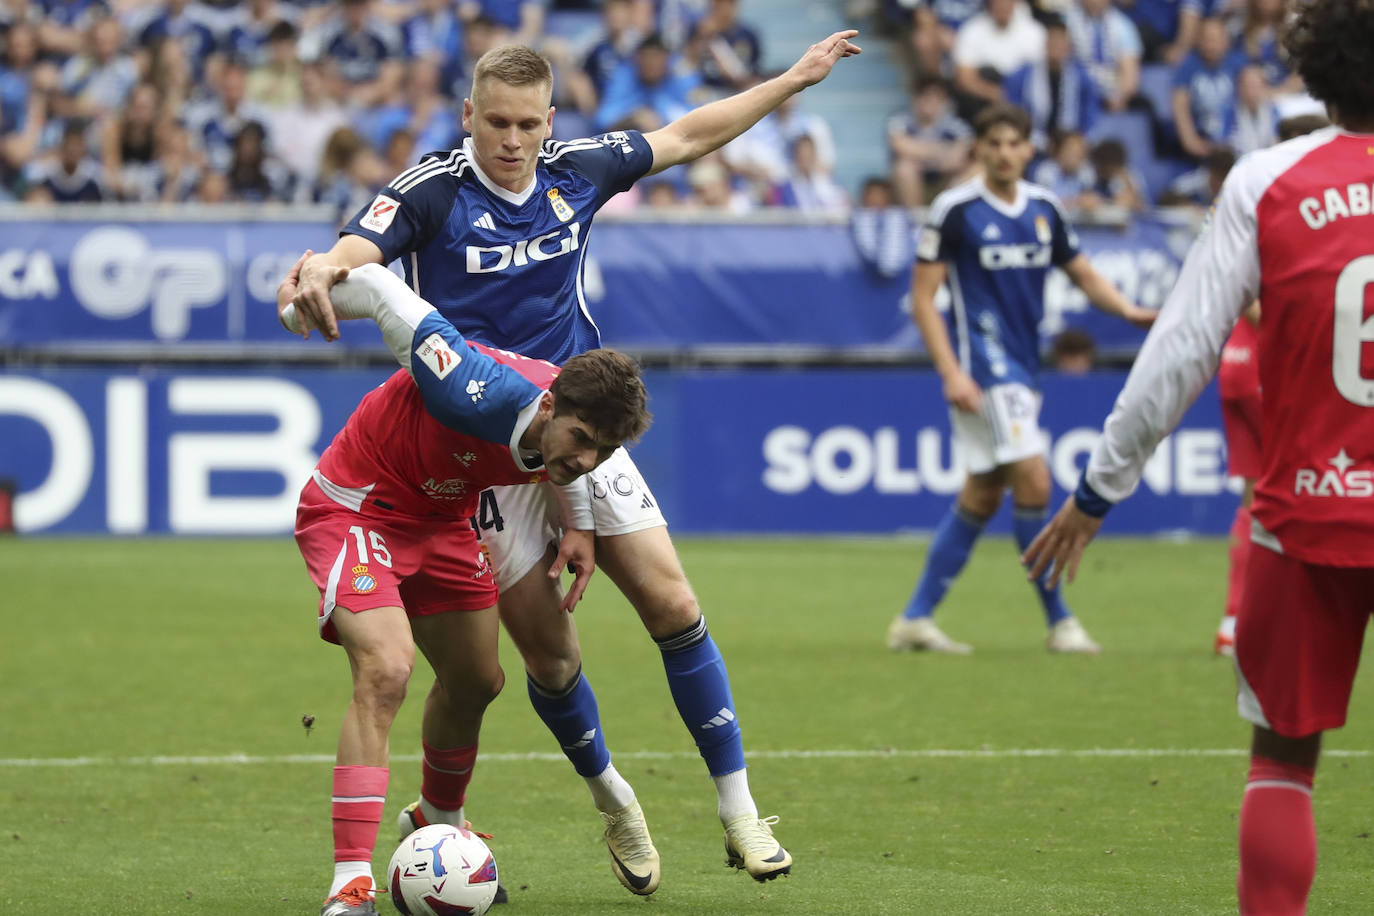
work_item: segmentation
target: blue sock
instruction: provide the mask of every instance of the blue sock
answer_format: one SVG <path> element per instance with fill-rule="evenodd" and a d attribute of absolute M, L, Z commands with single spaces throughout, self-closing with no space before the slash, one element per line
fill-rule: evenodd
<path fill-rule="evenodd" d="M 922 575 L 903 613 L 904 618 L 914 619 L 931 615 L 967 562 L 973 547 L 987 521 L 969 514 L 956 503 L 937 529 L 928 554 Z"/>
<path fill-rule="evenodd" d="M 709 634 L 703 617 L 689 629 L 673 636 L 655 640 L 661 651 L 670 690 L 682 720 L 687 725 L 712 776 L 720 776 L 743 769 L 745 761 L 740 728 L 735 715 L 728 676 L 721 653 Z"/>
<path fill-rule="evenodd" d="M 528 693 L 533 707 L 555 738 L 579 775 L 592 778 L 603 772 L 610 763 L 610 756 L 601 727 L 598 707 L 594 693 L 588 682 L 579 669 L 578 676 L 570 687 L 559 693 L 553 693 L 527 676 Z"/>
<path fill-rule="evenodd" d="M 1015 506 L 1013 520 L 1014 536 L 1020 552 L 1024 552 L 1047 522 L 1049 516 L 1048 507 L 1033 507 Z M 1039 581 L 1033 584 L 1044 610 L 1047 622 L 1051 626 L 1072 615 L 1063 600 L 1058 587 L 1050 589 L 1043 583 L 1049 574 L 1049 570 Z"/>

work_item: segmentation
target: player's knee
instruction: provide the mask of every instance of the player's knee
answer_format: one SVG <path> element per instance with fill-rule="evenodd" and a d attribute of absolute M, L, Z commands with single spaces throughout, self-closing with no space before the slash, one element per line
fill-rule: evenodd
<path fill-rule="evenodd" d="M 1012 487 L 1014 502 L 1020 506 L 1038 507 L 1047 506 L 1051 498 L 1051 485 L 1047 474 L 1042 475 L 1029 475 L 1023 479 L 1016 481 Z"/>
<path fill-rule="evenodd" d="M 1003 486 L 987 484 L 971 479 L 961 492 L 958 501 L 960 507 L 968 514 L 981 519 L 991 518 L 999 510 L 1003 495 Z"/>
<path fill-rule="evenodd" d="M 581 660 L 579 647 L 575 643 L 571 646 L 555 648 L 543 647 L 537 652 L 531 652 L 523 657 L 528 675 L 538 684 L 547 688 L 556 693 L 572 683 L 576 678 L 581 669 Z"/>
<path fill-rule="evenodd" d="M 373 708 L 394 712 L 399 709 L 405 697 L 413 666 L 413 653 L 397 651 L 374 653 L 359 661 L 355 697 L 361 703 Z"/>
<path fill-rule="evenodd" d="M 480 703 L 483 709 L 497 698 L 505 685 L 505 676 L 504 671 L 499 665 L 495 665 L 489 670 L 481 673 L 479 677 L 475 678 L 471 689 L 473 702 Z"/>
<path fill-rule="evenodd" d="M 651 637 L 660 638 L 682 632 L 695 625 L 701 614 L 700 607 L 690 586 L 684 580 L 669 584 L 663 588 L 651 591 L 634 604 Z"/>

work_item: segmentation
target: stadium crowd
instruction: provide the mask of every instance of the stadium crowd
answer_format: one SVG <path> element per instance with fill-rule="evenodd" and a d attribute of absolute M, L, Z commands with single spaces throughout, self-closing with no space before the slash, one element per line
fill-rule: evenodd
<path fill-rule="evenodd" d="M 0 201 L 81 202 L 315 203 L 334 207 L 344 219 L 422 154 L 461 143 L 461 112 L 473 60 L 498 43 L 525 42 L 539 48 L 556 66 L 554 136 L 564 139 L 619 128 L 651 130 L 696 106 L 764 79 L 760 27 L 743 18 L 738 0 L 0 0 Z M 1110 203 L 1130 213 L 1169 203 L 1205 206 L 1235 155 L 1272 143 L 1279 117 L 1314 107 L 1284 60 L 1277 38 L 1285 0 L 1138 0 L 1122 8 L 1100 0 L 851 0 L 851 10 L 900 38 L 913 79 L 909 105 L 885 124 L 891 172 L 850 190 L 833 177 L 836 146 L 831 124 L 791 102 L 718 153 L 641 185 L 612 202 L 612 209 L 660 206 L 740 213 L 766 206 L 825 211 L 920 204 L 972 171 L 970 118 L 989 101 L 1013 100 L 1031 112 L 1041 156 L 1029 175 L 1082 212 Z"/>

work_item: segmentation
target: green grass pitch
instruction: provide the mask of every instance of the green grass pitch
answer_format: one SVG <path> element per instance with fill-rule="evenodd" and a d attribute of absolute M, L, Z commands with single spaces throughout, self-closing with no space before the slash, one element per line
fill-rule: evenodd
<path fill-rule="evenodd" d="M 630 610 L 601 576 L 577 613 L 586 661 L 618 767 L 637 789 L 664 862 L 662 889 L 647 901 L 626 894 L 610 873 L 597 818 L 584 789 L 526 703 L 518 658 L 503 646 L 508 688 L 490 710 L 468 813 L 495 836 L 493 847 L 516 914 L 1032 914 L 1218 914 L 1234 912 L 1235 823 L 1245 771 L 1248 728 L 1235 716 L 1230 665 L 1209 652 L 1225 586 L 1225 544 L 1110 540 L 1095 545 L 1069 600 L 1106 651 L 1100 659 L 1047 656 L 1041 617 L 1005 539 L 983 542 L 939 617 L 948 632 L 977 646 L 969 659 L 890 654 L 882 644 L 886 624 L 906 599 L 926 547 L 918 541 L 894 540 L 682 540 L 682 556 L 730 668 L 757 800 L 796 859 L 793 876 L 762 886 L 724 867 L 713 791 L 670 702 L 657 653 Z M 6 914 L 316 914 L 330 875 L 329 761 L 349 686 L 343 653 L 315 638 L 314 594 L 292 543 L 284 541 L 8 539 L 0 543 L 4 643 L 0 653 L 0 906 Z M 1368 787 L 1374 774 L 1374 688 L 1367 676 L 1357 685 L 1350 727 L 1331 736 L 1316 793 L 1320 862 L 1312 913 L 1374 913 L 1374 812 Z M 429 671 L 422 665 L 393 735 L 392 785 L 375 864 L 380 875 L 395 844 L 394 813 L 418 793 L 418 712 Z"/>

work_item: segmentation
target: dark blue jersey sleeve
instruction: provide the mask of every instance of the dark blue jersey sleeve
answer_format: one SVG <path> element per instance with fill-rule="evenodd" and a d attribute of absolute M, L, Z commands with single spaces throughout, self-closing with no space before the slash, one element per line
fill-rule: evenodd
<path fill-rule="evenodd" d="M 544 162 L 551 166 L 563 160 L 567 167 L 583 175 L 598 188 L 596 207 L 600 207 L 615 194 L 628 189 L 649 171 L 653 164 L 652 150 L 641 132 L 633 130 L 612 132 L 565 143 L 551 142 L 546 144 Z"/>
<path fill-rule="evenodd" d="M 448 167 L 441 154 L 427 156 L 416 166 L 400 174 L 340 230 L 340 235 L 354 234 L 374 242 L 382 251 L 384 265 L 401 256 L 424 247 L 441 229 L 451 211 L 459 185 L 447 176 Z"/>
<path fill-rule="evenodd" d="M 959 233 L 960 220 L 958 207 L 942 206 L 942 202 L 937 199 L 928 210 L 926 221 L 921 228 L 917 244 L 917 262 L 951 262 L 957 254 L 961 240 Z"/>
<path fill-rule="evenodd" d="M 465 337 L 438 311 L 428 314 L 416 328 L 412 342 L 411 372 L 428 413 L 446 427 L 483 440 L 505 445 L 510 444 L 520 411 L 542 394 L 543 389 L 514 369 L 479 349 L 469 346 Z"/>
<path fill-rule="evenodd" d="M 1080 253 L 1080 244 L 1076 232 L 1068 221 L 1061 205 L 1057 199 L 1052 198 L 1048 201 L 1052 212 L 1051 219 L 1052 243 L 1051 262 L 1056 266 L 1061 267 Z"/>

